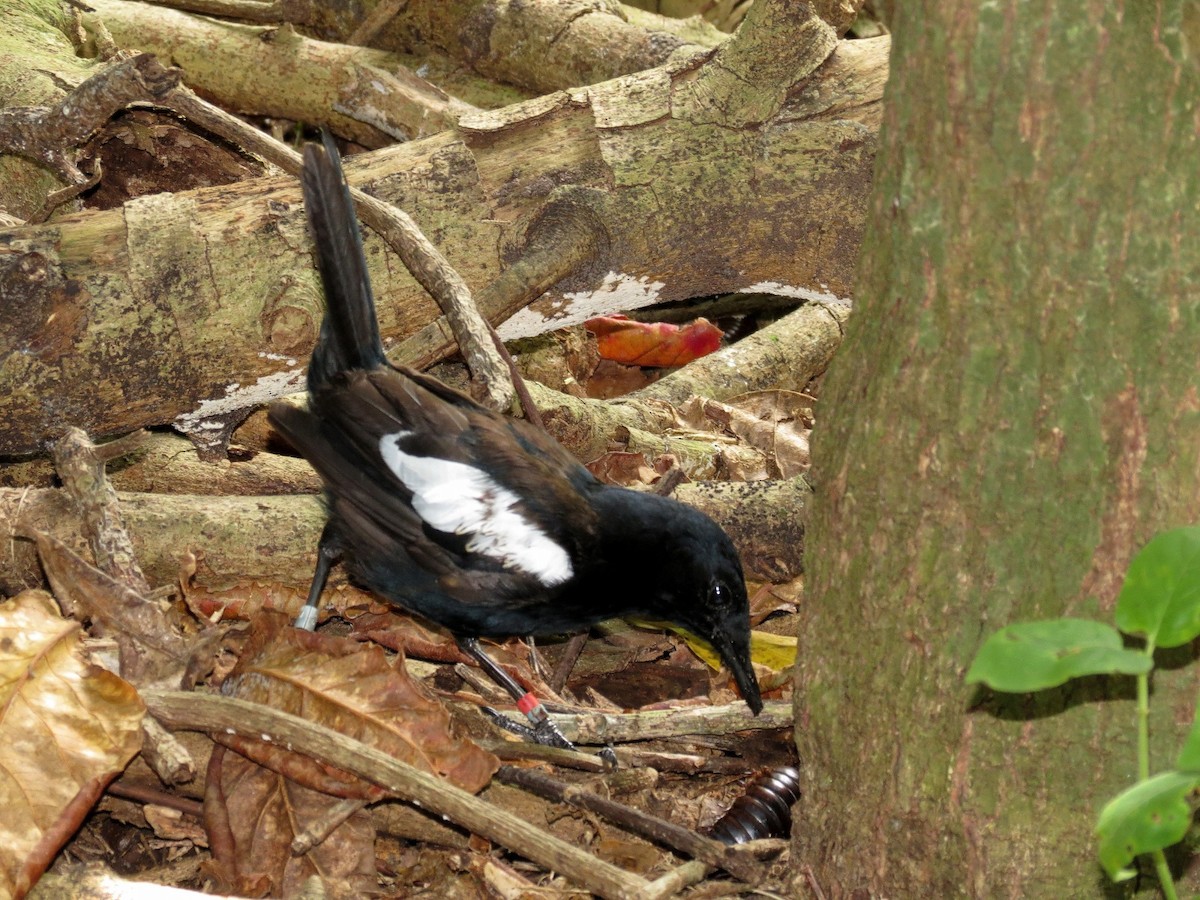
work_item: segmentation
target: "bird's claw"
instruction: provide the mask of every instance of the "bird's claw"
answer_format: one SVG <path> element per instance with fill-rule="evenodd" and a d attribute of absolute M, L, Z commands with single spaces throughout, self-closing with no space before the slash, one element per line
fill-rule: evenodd
<path fill-rule="evenodd" d="M 537 743 L 572 751 L 579 752 L 578 748 L 564 736 L 551 719 L 547 718 L 533 727 L 534 739 Z"/>
<path fill-rule="evenodd" d="M 481 709 L 496 725 L 529 741 L 542 745 L 578 752 L 578 748 L 564 736 L 549 716 L 545 714 L 531 725 L 526 725 L 511 718 L 490 707 L 485 706 Z"/>
<path fill-rule="evenodd" d="M 611 745 L 607 745 L 597 754 L 611 772 L 619 769 L 619 763 L 614 749 Z"/>

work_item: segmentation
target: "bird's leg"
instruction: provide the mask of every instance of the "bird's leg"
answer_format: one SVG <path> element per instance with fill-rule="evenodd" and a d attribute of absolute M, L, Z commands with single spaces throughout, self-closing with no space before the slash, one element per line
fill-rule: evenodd
<path fill-rule="evenodd" d="M 306 604 L 297 616 L 294 627 L 304 630 L 313 631 L 317 622 L 319 601 L 333 564 L 340 555 L 332 530 L 331 525 L 327 523 L 323 530 L 318 543 L 318 558 Z"/>
<path fill-rule="evenodd" d="M 503 727 L 528 738 L 540 744 L 575 751 L 576 747 L 560 732 L 542 703 L 535 695 L 524 690 L 513 678 L 488 656 L 475 637 L 458 637 L 457 641 L 461 649 L 477 661 L 481 668 L 516 700 L 518 708 L 525 714 L 531 725 L 529 729 L 496 714 L 492 717 Z"/>

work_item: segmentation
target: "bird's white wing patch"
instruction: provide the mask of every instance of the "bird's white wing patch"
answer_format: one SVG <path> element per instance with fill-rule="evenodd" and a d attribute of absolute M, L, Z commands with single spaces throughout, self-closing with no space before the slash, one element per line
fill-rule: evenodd
<path fill-rule="evenodd" d="M 569 580 L 573 572 L 567 551 L 516 511 L 517 496 L 491 479 L 484 471 L 460 462 L 405 453 L 400 446 L 408 431 L 382 436 L 379 446 L 382 458 L 394 474 L 413 494 L 412 508 L 430 527 L 443 532 L 470 536 L 466 545 L 469 551 L 490 557 L 505 566 L 535 577 L 549 588 Z"/>

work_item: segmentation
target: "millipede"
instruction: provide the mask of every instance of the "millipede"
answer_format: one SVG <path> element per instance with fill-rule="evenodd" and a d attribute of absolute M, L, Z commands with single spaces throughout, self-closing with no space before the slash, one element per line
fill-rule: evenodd
<path fill-rule="evenodd" d="M 796 767 L 784 766 L 773 770 L 757 778 L 733 804 L 730 808 L 708 831 L 709 836 L 726 844 L 739 844 L 764 838 L 788 836 L 791 826 L 791 807 L 800 797 L 799 772 Z"/>

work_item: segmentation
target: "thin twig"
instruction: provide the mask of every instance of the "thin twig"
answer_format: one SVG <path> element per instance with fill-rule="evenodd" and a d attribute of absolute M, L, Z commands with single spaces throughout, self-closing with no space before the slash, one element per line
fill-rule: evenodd
<path fill-rule="evenodd" d="M 166 730 L 153 716 L 146 716 L 142 721 L 143 741 L 142 754 L 145 761 L 164 784 L 173 785 L 187 784 L 195 780 L 196 770 L 195 762 L 191 754 L 175 734 Z"/>
<path fill-rule="evenodd" d="M 129 455 L 142 449 L 148 445 L 152 438 L 151 433 L 142 428 L 123 436 L 93 447 L 97 459 L 106 464 Z"/>
<path fill-rule="evenodd" d="M 395 250 L 412 275 L 435 300 L 443 311 L 475 380 L 482 386 L 487 404 L 497 409 L 507 408 L 512 394 L 512 386 L 505 367 L 489 339 L 487 324 L 479 312 L 465 282 L 407 214 L 392 205 L 351 186 L 350 191 L 360 218 Z M 181 86 L 156 105 L 168 107 L 188 119 L 260 156 L 291 174 L 299 176 L 303 165 L 300 155 L 282 143 L 201 99 L 185 87 Z"/>
<path fill-rule="evenodd" d="M 134 639 L 177 660 L 182 654 L 179 637 L 168 631 L 144 631 L 132 626 L 141 611 L 144 621 L 146 599 L 151 590 L 139 564 L 125 524 L 117 494 L 106 478 L 105 463 L 141 447 L 150 435 L 141 429 L 106 446 L 94 445 L 83 430 L 72 427 L 53 445 L 55 468 L 81 519 L 101 576 L 112 579 L 112 589 L 100 592 L 104 597 L 116 592 L 128 592 L 127 600 L 112 605 L 121 617 L 120 641 L 121 674 L 132 679 L 142 672 L 147 659 L 134 648 Z M 188 782 L 195 776 L 195 763 L 178 739 L 150 718 L 143 723 L 144 759 L 166 784 Z M 50 560 L 43 554 L 43 565 L 60 594 L 64 593 L 55 574 L 66 559 Z M 74 601 L 87 596 L 86 579 L 66 579 L 78 589 Z M 40 551 L 54 539 L 43 535 L 38 537 Z M 89 608 L 88 615 L 100 617 L 99 609 Z"/>
<path fill-rule="evenodd" d="M 80 516 L 99 569 L 143 597 L 150 593 L 149 585 L 136 559 L 132 543 L 125 528 L 116 492 L 107 481 L 104 469 L 105 460 L 113 458 L 113 452 L 99 450 L 81 429 L 72 427 L 54 445 L 55 467 Z M 119 449 L 127 452 L 146 439 L 146 432 L 126 440 Z"/>
<path fill-rule="evenodd" d="M 504 761 L 534 761 L 548 763 L 557 767 L 595 773 L 611 771 L 611 765 L 595 754 L 568 750 L 525 741 L 508 739 L 490 740 L 479 739 L 475 742 Z"/>
<path fill-rule="evenodd" d="M 302 832 L 295 837 L 291 843 L 292 856 L 302 856 L 326 840 L 334 831 L 355 814 L 366 808 L 373 801 L 360 798 L 346 798 L 337 803 L 316 820 L 309 822 Z"/>
<path fill-rule="evenodd" d="M 510 376 L 515 393 L 521 405 L 523 414 L 529 422 L 542 431 L 546 430 L 544 421 L 526 386 L 524 379 L 498 333 L 491 324 L 485 322 L 494 346 L 499 356 L 506 366 Z"/>
<path fill-rule="evenodd" d="M 106 792 L 113 796 L 144 804 L 154 805 L 176 810 L 199 819 L 203 819 L 203 804 L 198 801 L 159 790 L 134 784 L 127 784 L 117 780 L 109 785 Z"/>
<path fill-rule="evenodd" d="M 556 209 L 553 201 L 539 218 L 537 225 L 527 232 L 525 245 L 516 259 L 494 280 L 480 289 L 477 296 L 478 304 L 494 321 L 505 322 L 564 278 L 607 254 L 608 240 L 602 221 L 578 208 Z M 409 364 L 422 369 L 441 361 L 452 355 L 453 347 L 444 337 L 447 323 L 438 320 L 430 323 L 392 348 L 393 358 L 406 360 Z"/>
<path fill-rule="evenodd" d="M 587 632 L 582 632 L 572 636 L 565 644 L 563 652 L 548 681 L 550 687 L 557 692 L 562 690 L 586 644 L 589 636 Z"/>
<path fill-rule="evenodd" d="M 555 720 L 566 737 L 575 743 L 592 744 L 618 743 L 694 735 L 720 735 L 753 730 L 767 730 L 791 728 L 793 724 L 793 710 L 791 701 L 768 701 L 759 715 L 755 717 L 741 701 L 729 705 L 647 710 L 621 714 L 594 712 L 571 715 L 556 714 Z"/>
<path fill-rule="evenodd" d="M 55 210 L 63 204 L 86 192 L 99 183 L 102 177 L 102 167 L 100 159 L 96 158 L 93 162 L 93 171 L 82 183 L 70 184 L 59 190 L 50 193 L 37 211 L 30 216 L 28 223 L 32 225 L 41 224 L 48 220 Z"/>
<path fill-rule="evenodd" d="M 557 871 L 602 897 L 630 900 L 652 896 L 644 879 L 615 867 L 450 784 L 324 726 L 255 703 L 206 694 L 150 690 L 141 695 L 152 714 L 178 728 L 219 732 L 229 730 L 251 737 L 266 739 L 358 776 L 517 853 L 552 871 Z"/>
<path fill-rule="evenodd" d="M 811 866 L 812 865 L 804 865 L 801 870 L 804 876 L 805 881 L 815 897 L 819 900 L 826 900 L 826 896 Z"/>
<path fill-rule="evenodd" d="M 86 184 L 89 178 L 74 164 L 74 153 L 91 135 L 102 127 L 116 112 L 137 101 L 151 101 L 164 96 L 178 85 L 181 75 L 178 69 L 165 69 L 151 54 L 142 54 L 111 63 L 69 91 L 52 107 L 12 107 L 0 112 L 0 151 L 25 157 L 46 165 L 70 185 Z"/>
<path fill-rule="evenodd" d="M 348 45 L 367 46 L 383 27 L 387 25 L 407 4 L 407 0 L 382 0 L 363 20 L 345 41 Z"/>
<path fill-rule="evenodd" d="M 651 767 L 659 771 L 695 775 L 699 773 L 742 776 L 748 774 L 750 767 L 744 759 L 718 755 L 703 755 L 696 753 L 680 753 L 640 749 L 636 747 L 618 747 L 614 751 L 621 767 Z"/>
<path fill-rule="evenodd" d="M 550 777 L 534 769 L 501 766 L 494 777 L 502 783 L 519 786 L 545 799 L 570 805 L 596 813 L 630 832 L 635 833 L 715 867 L 723 869 L 743 881 L 754 884 L 760 883 L 764 875 L 763 869 L 755 860 L 719 842 L 676 824 Z"/>
<path fill-rule="evenodd" d="M 692 860 L 660 877 L 650 884 L 647 891 L 647 897 L 669 897 L 703 880 L 713 868 L 698 860 Z"/>

